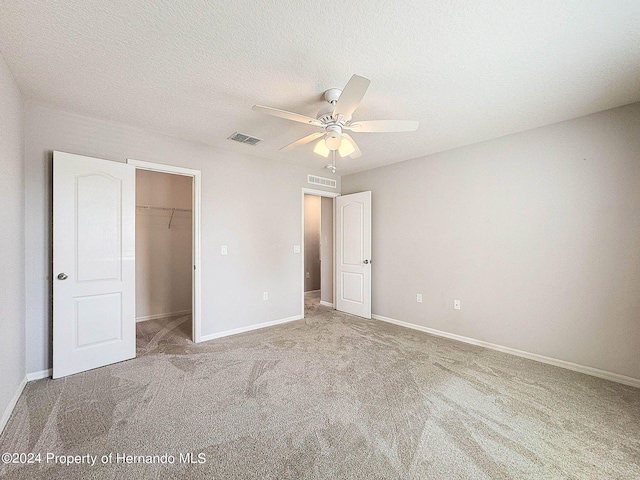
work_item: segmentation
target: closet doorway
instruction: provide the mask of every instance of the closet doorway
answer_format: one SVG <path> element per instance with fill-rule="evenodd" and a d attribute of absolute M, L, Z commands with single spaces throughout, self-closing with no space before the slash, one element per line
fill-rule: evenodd
<path fill-rule="evenodd" d="M 303 267 L 303 313 L 305 305 L 311 307 L 322 305 L 334 308 L 334 246 L 333 242 L 334 236 L 334 199 L 338 194 L 316 190 L 303 189 L 303 257 L 302 261 Z"/>
<path fill-rule="evenodd" d="M 148 340 L 158 338 L 158 333 L 162 332 L 176 338 L 198 342 L 200 338 L 199 239 L 199 201 L 200 172 L 193 170 L 140 161 L 128 160 L 136 169 L 136 320 L 138 335 Z"/>

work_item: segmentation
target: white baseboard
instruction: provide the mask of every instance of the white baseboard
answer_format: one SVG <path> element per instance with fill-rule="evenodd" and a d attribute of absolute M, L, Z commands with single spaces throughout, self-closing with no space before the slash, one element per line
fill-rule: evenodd
<path fill-rule="evenodd" d="M 634 387 L 640 388 L 640 379 L 635 378 L 607 371 L 554 358 L 515 349 L 447 332 L 402 321 L 374 314 L 372 318 L 378 320 L 431 334 L 436 336 L 443 337 L 505 353 L 578 372 Z"/>
<path fill-rule="evenodd" d="M 32 381 L 50 377 L 52 376 L 52 369 L 48 369 L 39 371 L 35 372 L 29 373 L 27 375 L 27 381 Z"/>
<path fill-rule="evenodd" d="M 0 434 L 2 433 L 17 403 L 22 392 L 28 381 L 26 375 L 18 386 L 14 394 L 9 403 L 6 407 L 0 420 Z"/>
<path fill-rule="evenodd" d="M 316 290 L 308 291 L 303 292 L 306 294 L 315 293 L 321 292 L 321 290 L 319 289 Z"/>
<path fill-rule="evenodd" d="M 248 326 L 216 333 L 200 336 L 200 342 L 202 342 L 219 338 L 238 334 L 254 330 L 287 323 L 289 322 L 303 319 L 304 317 L 300 315 L 289 317 L 272 321 L 265 322 L 258 324 Z"/>
<path fill-rule="evenodd" d="M 326 306 L 332 308 L 334 308 L 334 304 L 332 303 L 326 302 L 321 300 L 320 303 L 320 305 Z"/>
<path fill-rule="evenodd" d="M 164 313 L 145 316 L 136 317 L 136 323 L 151 320 L 166 318 L 174 316 L 191 314 L 191 309 L 173 312 Z"/>

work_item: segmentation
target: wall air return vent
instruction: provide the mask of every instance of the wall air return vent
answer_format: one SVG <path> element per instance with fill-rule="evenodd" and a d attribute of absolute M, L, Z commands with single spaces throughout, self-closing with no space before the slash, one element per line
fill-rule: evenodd
<path fill-rule="evenodd" d="M 337 184 L 336 180 L 328 178 L 322 177 L 317 176 L 309 174 L 308 177 L 308 183 L 321 186 L 333 188 L 337 188 Z"/>
<path fill-rule="evenodd" d="M 231 136 L 227 138 L 241 143 L 242 143 L 250 145 L 255 145 L 260 142 L 262 141 L 262 140 L 255 137 L 251 137 L 251 136 L 235 132 L 235 133 L 231 135 Z"/>

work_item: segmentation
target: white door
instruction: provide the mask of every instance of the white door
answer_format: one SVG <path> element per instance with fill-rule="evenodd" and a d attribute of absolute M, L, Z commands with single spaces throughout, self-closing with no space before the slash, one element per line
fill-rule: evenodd
<path fill-rule="evenodd" d="M 336 269 L 336 310 L 371 319 L 371 191 L 336 197 L 336 250 L 337 254 Z"/>
<path fill-rule="evenodd" d="M 53 169 L 53 379 L 136 357 L 135 325 L 135 167 L 126 164 L 54 151 Z"/>

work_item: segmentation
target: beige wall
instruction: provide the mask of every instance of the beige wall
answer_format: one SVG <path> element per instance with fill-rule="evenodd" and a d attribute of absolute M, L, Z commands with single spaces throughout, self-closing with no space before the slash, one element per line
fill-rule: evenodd
<path fill-rule="evenodd" d="M 373 310 L 375 314 L 491 343 L 640 379 L 640 103 L 354 175 L 342 177 L 342 193 L 372 190 L 373 214 Z M 462 300 L 459 312 L 452 308 L 454 298 Z M 425 302 L 416 303 L 416 293 L 422 293 Z"/>
<path fill-rule="evenodd" d="M 321 286 L 320 251 L 321 208 L 320 197 L 312 195 L 304 195 L 304 240 L 305 292 L 320 290 Z"/>
<path fill-rule="evenodd" d="M 0 432 L 4 426 L 21 383 L 25 378 L 25 277 L 24 271 L 25 251 L 24 224 L 25 220 L 24 199 L 24 108 L 21 93 L 2 56 L 0 54 L 0 226 L 0 321 L 1 328 L 0 341 Z"/>
<path fill-rule="evenodd" d="M 192 210 L 192 178 L 188 177 L 138 169 L 136 173 L 136 204 L 150 208 L 137 208 L 136 215 L 136 316 L 138 320 L 144 320 L 150 317 L 157 318 L 180 312 L 190 311 L 192 302 L 192 212 L 167 210 L 172 209 Z"/>
<path fill-rule="evenodd" d="M 373 311 L 377 314 L 529 352 L 640 378 L 640 327 L 640 166 L 640 104 L 633 105 L 343 178 L 343 193 L 373 190 Z M 203 183 L 203 213 L 202 236 L 203 336 L 300 314 L 302 256 L 291 253 L 293 244 L 300 244 L 300 188 L 306 185 L 307 171 L 294 165 L 272 162 L 107 121 L 76 115 L 27 101 L 25 108 L 25 215 L 7 219 L 7 224 L 16 225 L 18 238 L 3 237 L 3 245 L 20 260 L 21 218 L 25 218 L 26 329 L 26 372 L 36 372 L 50 367 L 51 329 L 50 293 L 51 271 L 51 150 L 59 150 L 118 161 L 134 158 L 202 170 Z M 21 150 L 19 93 L 7 73 L 1 76 L 0 91 L 10 113 L 1 117 L 6 124 L 0 147 L 14 153 Z M 5 197 L 21 211 L 21 166 L 3 153 L 3 215 L 17 211 L 4 205 Z M 7 345 L 18 353 L 6 355 L 12 372 L 20 371 L 23 325 L 17 324 Z M 15 295 L 12 309 L 19 313 L 21 272 L 5 290 Z M 462 300 L 461 311 L 451 309 L 454 297 Z M 220 245 L 229 245 L 229 256 L 220 256 Z M 425 295 L 422 305 L 415 302 L 416 292 Z M 262 301 L 262 291 L 270 291 L 270 301 Z"/>
<path fill-rule="evenodd" d="M 321 301 L 331 304 L 333 303 L 333 281 L 334 271 L 333 266 L 334 262 L 333 251 L 333 198 L 324 197 L 320 197 L 321 201 L 321 295 Z"/>
<path fill-rule="evenodd" d="M 202 221 L 201 225 L 202 257 L 202 335 L 206 336 L 301 315 L 302 285 L 300 281 L 302 255 L 293 253 L 293 246 L 302 244 L 300 194 L 307 181 L 308 171 L 296 164 L 268 161 L 251 155 L 259 146 L 246 146 L 246 155 L 218 149 L 207 145 L 149 132 L 139 128 L 65 112 L 33 102 L 25 102 L 25 127 L 26 209 L 29 213 L 26 222 L 27 329 L 27 372 L 40 371 L 51 367 L 51 311 L 50 307 L 51 257 L 51 151 L 56 150 L 123 162 L 131 158 L 200 170 L 202 178 Z M 228 245 L 228 255 L 220 255 L 221 245 Z M 262 293 L 269 291 L 269 300 L 263 301 Z"/>

